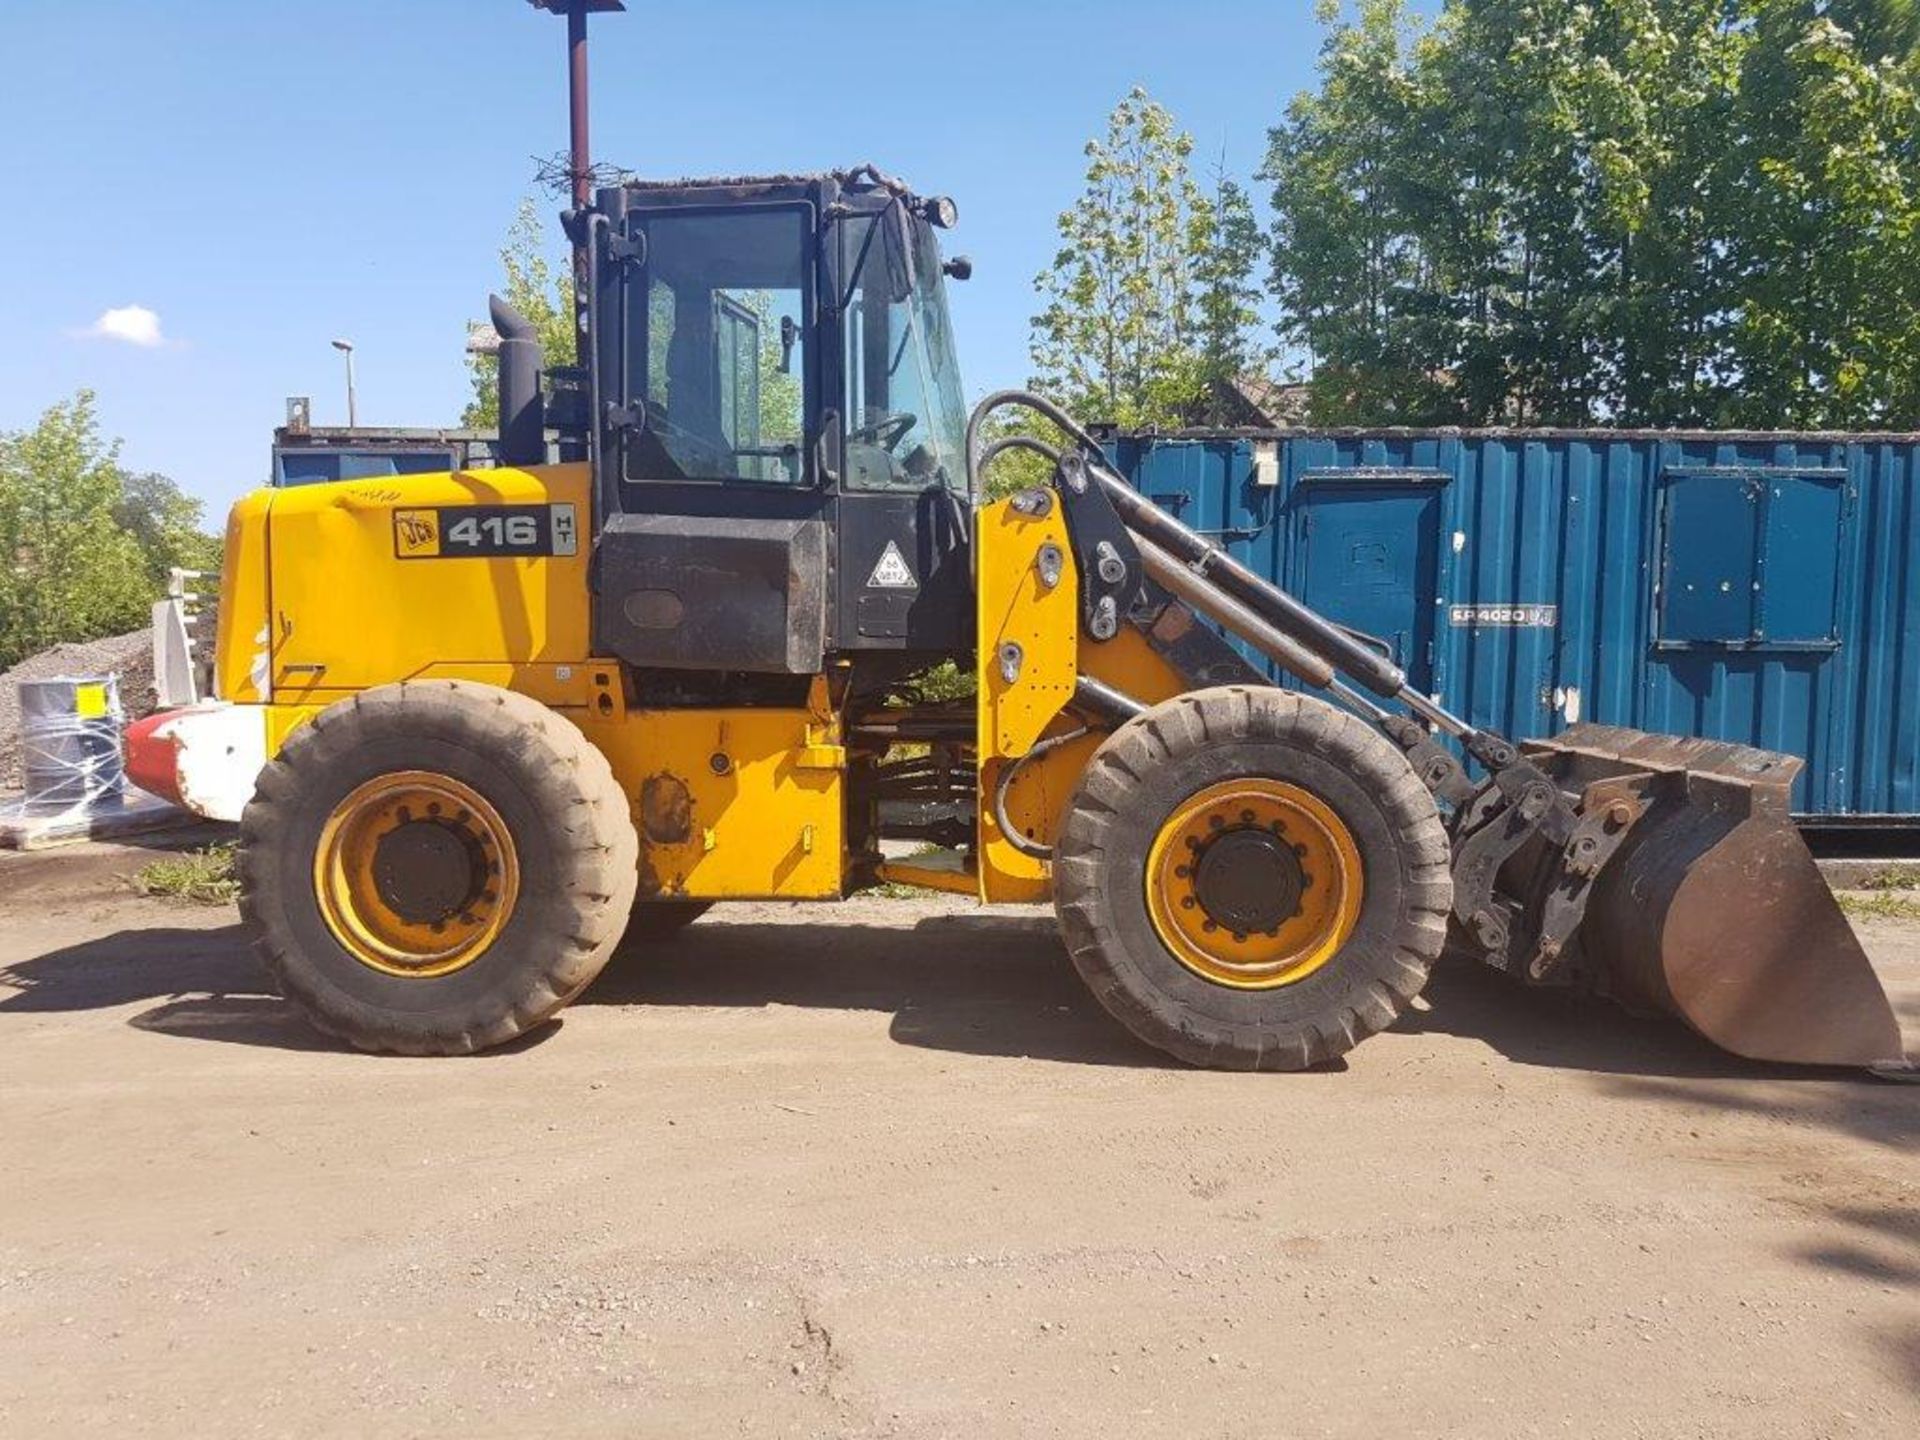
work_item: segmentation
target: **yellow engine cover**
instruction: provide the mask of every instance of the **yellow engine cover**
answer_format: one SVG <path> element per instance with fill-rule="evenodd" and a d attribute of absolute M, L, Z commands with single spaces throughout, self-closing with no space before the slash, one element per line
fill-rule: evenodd
<path fill-rule="evenodd" d="M 641 895 L 657 898 L 827 898 L 843 894 L 846 864 L 843 778 L 846 762 L 838 721 L 818 680 L 808 707 L 780 709 L 647 709 L 645 695 L 626 694 L 618 665 L 592 657 L 588 578 L 589 476 L 583 464 L 351 481 L 256 494 L 239 502 L 230 521 L 218 661 L 224 698 L 263 705 L 270 753 L 317 712 L 364 689 L 408 680 L 461 679 L 501 686 L 543 701 L 575 722 L 608 759 L 630 802 L 641 841 Z"/>
<path fill-rule="evenodd" d="M 343 482 L 277 491 L 270 508 L 270 683 L 275 703 L 324 702 L 376 685 L 412 678 L 459 677 L 503 685 L 556 705 L 585 704 L 591 617 L 587 581 L 588 471 L 582 464 Z"/>

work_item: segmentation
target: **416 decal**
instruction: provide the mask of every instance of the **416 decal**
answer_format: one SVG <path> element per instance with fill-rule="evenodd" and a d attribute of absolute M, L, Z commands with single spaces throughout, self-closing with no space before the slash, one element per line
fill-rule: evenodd
<path fill-rule="evenodd" d="M 484 505 L 397 509 L 393 513 L 396 556 L 401 559 L 445 559 L 471 557 L 555 556 L 570 557 L 578 554 L 578 533 L 575 506 L 569 502 L 543 505 Z"/>

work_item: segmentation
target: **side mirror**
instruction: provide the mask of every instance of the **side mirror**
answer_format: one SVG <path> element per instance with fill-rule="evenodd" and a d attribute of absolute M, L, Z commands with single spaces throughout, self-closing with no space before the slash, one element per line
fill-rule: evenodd
<path fill-rule="evenodd" d="M 778 368 L 780 374 L 787 375 L 792 374 L 792 353 L 799 336 L 799 327 L 791 316 L 784 315 L 780 318 L 779 337 L 781 352 Z"/>
<path fill-rule="evenodd" d="M 974 264 L 967 255 L 957 255 L 945 261 L 942 267 L 943 274 L 959 283 L 970 280 L 974 271 Z"/>

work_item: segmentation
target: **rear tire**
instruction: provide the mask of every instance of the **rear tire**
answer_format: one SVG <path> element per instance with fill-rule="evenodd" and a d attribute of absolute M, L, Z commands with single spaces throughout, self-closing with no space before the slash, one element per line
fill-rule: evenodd
<path fill-rule="evenodd" d="M 638 842 L 627 802 L 605 759 L 570 722 L 538 702 L 495 687 L 456 681 L 411 682 L 372 689 L 330 707 L 293 734 L 263 771 L 240 823 L 241 916 L 253 931 L 257 951 L 282 990 L 318 1028 L 364 1049 L 409 1054 L 466 1054 L 509 1041 L 548 1020 L 596 977 L 625 927 L 637 883 Z"/>
<path fill-rule="evenodd" d="M 1123 725 L 1095 752 L 1070 803 L 1053 864 L 1055 908 L 1074 964 L 1101 1004 L 1139 1038 L 1190 1064 L 1233 1069 L 1295 1070 L 1334 1059 L 1397 1019 L 1421 989 L 1444 941 L 1452 895 L 1447 838 L 1431 797 L 1397 748 L 1361 720 L 1323 702 L 1268 687 L 1222 687 L 1176 697 Z"/>

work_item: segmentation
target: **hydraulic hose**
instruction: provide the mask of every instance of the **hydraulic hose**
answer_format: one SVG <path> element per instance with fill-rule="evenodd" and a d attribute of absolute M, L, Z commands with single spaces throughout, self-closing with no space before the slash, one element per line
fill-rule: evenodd
<path fill-rule="evenodd" d="M 1002 769 L 995 786 L 992 801 L 993 817 L 1002 837 L 1019 853 L 1037 859 L 1050 861 L 1053 856 L 1053 848 L 1034 841 L 1019 832 L 1008 815 L 1006 805 L 1013 781 L 1027 764 L 1090 733 L 1090 727 L 1082 726 L 1073 730 L 1040 740 L 1023 755 L 1008 762 Z"/>

